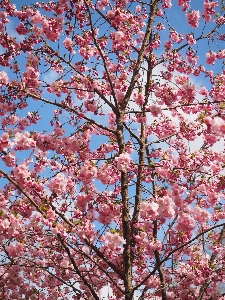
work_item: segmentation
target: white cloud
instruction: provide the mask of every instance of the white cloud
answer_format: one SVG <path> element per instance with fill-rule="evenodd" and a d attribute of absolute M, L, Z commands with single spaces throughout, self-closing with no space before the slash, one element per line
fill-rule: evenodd
<path fill-rule="evenodd" d="M 6 31 L 10 37 L 11 37 L 15 38 L 18 42 L 22 42 L 24 38 L 24 35 L 19 35 L 15 29 L 15 26 L 11 20 L 7 23 L 6 24 Z"/>
<path fill-rule="evenodd" d="M 49 70 L 49 71 L 43 74 L 42 77 L 43 81 L 47 82 L 45 83 L 50 83 L 55 81 L 59 78 L 59 74 L 57 72 L 53 70 Z"/>

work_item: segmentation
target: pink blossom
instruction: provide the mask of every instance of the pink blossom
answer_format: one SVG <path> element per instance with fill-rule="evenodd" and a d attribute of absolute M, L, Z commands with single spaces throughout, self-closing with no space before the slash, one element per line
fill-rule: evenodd
<path fill-rule="evenodd" d="M 203 95 L 207 97 L 208 97 L 209 93 L 207 89 L 205 89 L 207 88 L 203 86 L 202 86 L 200 91 L 199 89 L 199 94 Z"/>
<path fill-rule="evenodd" d="M 149 105 L 151 106 L 146 106 L 146 110 L 151 112 L 154 117 L 155 115 L 155 117 L 159 115 L 162 111 L 160 107 L 155 105 Z"/>
<path fill-rule="evenodd" d="M 99 9 L 104 10 L 105 10 L 105 7 L 108 6 L 109 2 L 108 0 L 100 0 L 102 1 L 98 1 L 97 4 Z"/>
<path fill-rule="evenodd" d="M 98 172 L 98 178 L 103 184 L 107 184 L 111 185 L 117 183 L 115 182 L 119 180 L 119 176 L 118 171 L 116 173 L 115 167 L 112 166 L 108 164 L 103 163 L 100 168 Z"/>
<path fill-rule="evenodd" d="M 107 15 L 106 13 L 107 18 L 112 19 L 115 17 L 115 11 L 111 10 L 107 11 Z"/>
<path fill-rule="evenodd" d="M 73 40 L 72 42 L 71 38 L 66 38 L 63 42 L 63 43 L 65 47 L 66 49 L 67 47 L 67 49 L 72 47 L 73 45 Z"/>
<path fill-rule="evenodd" d="M 192 213 L 196 221 L 201 222 L 199 223 L 208 222 L 211 218 L 211 214 L 207 210 L 203 209 L 198 206 L 197 206 L 194 208 Z"/>
<path fill-rule="evenodd" d="M 41 12 L 37 11 L 35 13 L 31 18 L 31 22 L 35 25 L 39 23 L 42 23 L 43 17 L 40 13 Z"/>
<path fill-rule="evenodd" d="M 157 200 L 158 206 L 159 204 L 159 208 L 158 212 L 160 217 L 163 217 L 170 218 L 174 217 L 175 213 L 173 205 L 172 198 L 169 196 L 165 196 L 158 199 Z"/>
<path fill-rule="evenodd" d="M 156 14 L 157 16 L 162 17 L 163 15 L 163 11 L 160 9 L 159 9 Z"/>
<path fill-rule="evenodd" d="M 136 7 L 136 11 L 137 13 L 141 13 L 141 9 L 142 10 L 140 5 L 137 5 Z"/>
<path fill-rule="evenodd" d="M 17 242 L 16 244 L 11 244 L 7 247 L 7 251 L 11 257 L 17 257 L 17 255 L 21 255 L 24 250 L 24 245 L 21 243 Z"/>
<path fill-rule="evenodd" d="M 196 44 L 196 40 L 194 38 L 192 34 L 188 34 L 187 36 L 186 34 L 186 38 L 187 40 L 189 45 L 191 45 Z"/>
<path fill-rule="evenodd" d="M 155 240 L 151 241 L 148 245 L 148 249 L 149 247 L 150 251 L 154 251 L 158 250 L 158 251 L 162 250 L 162 248 L 163 246 L 161 241 L 157 240 Z"/>
<path fill-rule="evenodd" d="M 3 142 L 8 142 L 9 140 L 9 134 L 7 132 L 3 132 L 1 139 Z"/>
<path fill-rule="evenodd" d="M 211 51 L 207 53 L 206 54 L 206 59 L 207 57 L 206 63 L 214 65 L 217 57 L 217 53 L 212 51 Z"/>
<path fill-rule="evenodd" d="M 89 59 L 97 54 L 97 48 L 95 47 L 87 46 L 85 47 L 81 47 L 79 51 L 79 52 L 81 55 L 82 56 L 87 60 L 91 60 Z"/>
<path fill-rule="evenodd" d="M 84 102 L 84 105 L 87 109 L 87 111 L 91 111 L 92 112 L 97 113 L 98 109 L 97 102 L 94 100 L 88 100 Z"/>
<path fill-rule="evenodd" d="M 186 11 L 189 7 L 190 9 L 190 3 L 189 5 L 190 0 L 178 0 L 178 4 L 179 6 L 183 6 L 183 7 L 182 11 Z"/>
<path fill-rule="evenodd" d="M 10 224 L 10 223 L 8 219 L 3 219 L 5 220 L 0 220 L 0 231 L 1 233 L 5 230 L 9 228 Z"/>
<path fill-rule="evenodd" d="M 103 224 L 109 225 L 118 215 L 119 212 L 121 208 L 118 204 L 117 206 L 110 204 L 105 204 L 103 203 L 99 205 L 99 209 L 98 212 L 99 214 L 98 221 L 102 223 Z"/>
<path fill-rule="evenodd" d="M 0 18 L 2 19 L 2 23 L 4 24 L 9 22 L 8 18 L 7 20 L 8 13 L 5 11 L 1 11 L 0 14 Z"/>
<path fill-rule="evenodd" d="M 59 16 L 56 17 L 48 20 L 46 19 L 42 19 L 41 24 L 42 22 L 43 30 L 44 35 L 45 33 L 46 38 L 53 42 L 56 42 L 54 41 L 58 40 L 59 36 L 63 29 L 63 18 Z"/>
<path fill-rule="evenodd" d="M 166 29 L 165 28 L 165 26 L 160 22 L 155 26 L 153 27 L 158 31 Z"/>
<path fill-rule="evenodd" d="M 115 159 L 117 166 L 118 170 L 122 171 L 126 172 L 124 171 L 129 171 L 131 163 L 132 159 L 131 161 L 130 155 L 126 152 L 121 154 L 117 157 Z"/>
<path fill-rule="evenodd" d="M 213 9 L 216 8 L 218 5 L 218 1 L 214 1 L 213 3 L 213 1 L 205 0 L 203 4 L 204 5 L 204 9 L 203 16 L 206 22 L 212 21 L 211 20 L 211 15 L 215 14 L 217 12 Z"/>
<path fill-rule="evenodd" d="M 115 41 L 120 42 L 124 41 L 125 40 L 126 40 L 125 34 L 121 31 L 118 31 L 114 33 L 114 37 Z"/>
<path fill-rule="evenodd" d="M 3 85 L 7 85 L 8 83 L 8 76 L 6 72 L 5 71 L 1 71 L 3 72 L 0 72 L 0 89 Z"/>
<path fill-rule="evenodd" d="M 137 105 L 143 105 L 145 101 L 144 102 L 144 98 L 143 94 L 139 93 L 136 95 L 135 93 L 134 99 Z"/>
<path fill-rule="evenodd" d="M 209 116 L 208 116 L 204 118 L 204 122 L 207 126 L 211 126 L 213 121 L 213 119 Z"/>
<path fill-rule="evenodd" d="M 67 50 L 74 54 L 75 53 L 76 53 L 73 48 L 74 46 L 74 42 L 70 39 L 72 38 L 66 38 L 63 42 L 63 44 Z"/>
<path fill-rule="evenodd" d="M 212 122 L 211 129 L 212 133 L 213 133 L 219 136 L 224 136 L 225 132 L 225 122 L 222 118 L 218 117 L 215 117 Z"/>
<path fill-rule="evenodd" d="M 23 77 L 24 76 L 22 80 L 24 84 L 24 87 L 31 91 L 33 91 L 40 87 L 41 81 L 40 83 L 39 76 L 40 74 L 38 70 L 30 66 L 28 66 L 27 69 L 27 71 L 23 73 Z"/>
<path fill-rule="evenodd" d="M 68 2 L 68 0 L 59 0 L 59 3 L 62 5 L 66 5 Z"/>
<path fill-rule="evenodd" d="M 180 214 L 178 218 L 178 221 L 177 230 L 182 231 L 192 231 L 196 226 L 195 220 L 193 219 L 189 213 L 185 213 L 184 212 L 180 213 Z"/>
<path fill-rule="evenodd" d="M 29 52 L 26 66 L 28 67 L 29 66 L 37 67 L 40 63 L 40 61 L 38 57 L 30 53 Z"/>
<path fill-rule="evenodd" d="M 14 176 L 16 181 L 20 182 L 20 184 L 25 180 L 27 180 L 30 176 L 30 172 L 29 170 L 26 162 L 25 162 L 21 164 L 19 164 L 16 168 L 15 166 L 14 172 Z"/>
<path fill-rule="evenodd" d="M 27 35 L 25 34 L 29 33 L 29 28 L 28 30 L 22 22 L 19 23 L 19 24 L 15 29 L 19 35 Z"/>
<path fill-rule="evenodd" d="M 50 85 L 47 90 L 52 93 L 57 94 L 55 95 L 60 96 L 61 94 L 61 92 L 65 92 L 67 90 L 65 86 L 65 82 L 63 80 L 59 80 L 57 81 L 51 82 Z"/>
<path fill-rule="evenodd" d="M 118 234 L 120 233 L 115 233 L 107 232 L 105 235 L 105 244 L 109 249 L 114 250 L 119 250 L 121 248 L 121 244 L 124 244 L 125 242 L 123 238 Z"/>
<path fill-rule="evenodd" d="M 66 190 L 67 184 L 67 180 L 63 174 L 61 173 L 59 173 L 47 183 L 47 185 L 51 192 L 55 193 L 59 195 L 63 194 Z"/>
<path fill-rule="evenodd" d="M 189 25 L 190 25 L 195 28 L 197 28 L 199 24 L 200 15 L 200 11 L 199 10 L 197 11 L 193 10 L 189 12 L 186 15 L 187 20 L 188 20 Z"/>
<path fill-rule="evenodd" d="M 36 147 L 36 143 L 32 137 L 31 137 L 29 132 L 18 132 L 15 134 L 15 138 L 14 140 L 15 144 L 14 149 L 17 150 L 27 150 L 31 148 L 35 148 Z"/>
<path fill-rule="evenodd" d="M 163 2 L 162 6 L 165 10 L 166 7 L 168 9 L 172 7 L 172 5 L 171 0 L 163 0 Z"/>
<path fill-rule="evenodd" d="M 170 36 L 169 36 L 173 42 L 174 42 L 178 43 L 180 39 L 180 38 L 177 32 L 175 31 L 171 31 L 170 34 Z"/>
<path fill-rule="evenodd" d="M 2 160 L 5 162 L 6 166 L 10 167 L 15 166 L 16 161 L 15 156 L 15 151 L 11 151 L 6 155 L 2 156 Z"/>
<path fill-rule="evenodd" d="M 64 129 L 59 127 L 55 127 L 54 132 L 57 136 L 63 136 L 65 134 L 65 130 Z"/>
<path fill-rule="evenodd" d="M 170 50 L 172 48 L 173 44 L 171 41 L 165 41 L 165 42 L 164 46 L 166 50 Z"/>
<path fill-rule="evenodd" d="M 97 169 L 94 163 L 93 163 L 89 161 L 85 161 L 83 166 L 81 168 L 79 172 L 79 176 L 80 180 L 84 182 L 85 183 L 90 183 L 97 175 Z"/>
<path fill-rule="evenodd" d="M 218 53 L 217 54 L 217 58 L 220 59 L 224 59 L 225 57 L 225 49 L 221 50 L 220 49 Z"/>
<path fill-rule="evenodd" d="M 143 201 L 140 205 L 140 216 L 145 219 L 147 218 L 147 219 L 149 218 L 153 220 L 155 220 L 159 213 L 158 214 L 159 205 L 155 202 L 154 201 L 150 202 Z"/>

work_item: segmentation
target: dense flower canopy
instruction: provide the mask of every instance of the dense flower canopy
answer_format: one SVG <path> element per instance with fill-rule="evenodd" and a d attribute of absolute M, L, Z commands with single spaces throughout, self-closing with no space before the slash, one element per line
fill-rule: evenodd
<path fill-rule="evenodd" d="M 225 21 L 223 1 L 159 0 L 140 1 L 132 0 L 70 0 L 46 1 L 27 5 L 7 0 L 1 0 L 0 5 L 0 181 L 0 252 L 0 299 L 102 299 L 107 286 L 108 294 L 104 299 L 146 300 L 155 299 L 225 299 L 225 250 L 224 245 L 225 221 L 225 159 L 224 146 L 225 124 L 225 80 L 224 59 Z"/>

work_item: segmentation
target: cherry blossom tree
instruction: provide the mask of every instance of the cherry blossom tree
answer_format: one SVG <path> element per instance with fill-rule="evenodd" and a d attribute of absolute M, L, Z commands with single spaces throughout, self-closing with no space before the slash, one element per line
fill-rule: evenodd
<path fill-rule="evenodd" d="M 0 217 L 0 299 L 103 299 L 103 288 L 108 287 L 109 293 L 104 299 L 140 299 L 225 299 L 225 249 L 224 244 L 225 222 L 225 155 L 224 151 L 225 113 L 224 27 L 225 21 L 223 1 L 159 0 L 69 0 L 47 1 L 23 6 L 8 0 L 1 0 L 0 5 L 0 114 L 1 118 L 0 151 L 1 162 Z"/>

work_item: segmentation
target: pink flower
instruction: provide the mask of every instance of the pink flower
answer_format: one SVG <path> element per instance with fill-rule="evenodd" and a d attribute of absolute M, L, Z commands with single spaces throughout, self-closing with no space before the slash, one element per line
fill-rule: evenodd
<path fill-rule="evenodd" d="M 106 18 L 113 19 L 115 16 L 115 11 L 111 10 L 109 10 L 106 15 L 108 17 Z"/>
<path fill-rule="evenodd" d="M 47 20 L 48 19 L 43 19 L 42 22 L 43 27 L 43 31 L 46 37 L 53 42 L 57 41 L 61 32 L 62 32 L 63 28 L 63 18 L 58 16 L 57 17 Z"/>
<path fill-rule="evenodd" d="M 207 88 L 203 86 L 202 86 L 200 91 L 199 89 L 199 94 L 203 95 L 207 97 L 208 97 L 209 93 L 207 89 L 205 89 Z"/>
<path fill-rule="evenodd" d="M 151 112 L 154 117 L 155 115 L 155 117 L 162 113 L 162 111 L 160 107 L 153 104 L 154 105 L 146 106 L 146 110 Z"/>
<path fill-rule="evenodd" d="M 103 163 L 98 171 L 98 178 L 103 184 L 107 184 L 111 185 L 116 183 L 115 182 L 119 180 L 119 172 L 112 166 L 108 164 Z"/>
<path fill-rule="evenodd" d="M 85 183 L 90 183 L 93 179 L 97 177 L 97 168 L 94 164 L 94 163 L 89 161 L 85 161 L 83 166 L 81 168 L 79 174 L 80 180 Z"/>
<path fill-rule="evenodd" d="M 178 4 L 179 6 L 183 6 L 183 7 L 182 11 L 186 11 L 189 7 L 190 8 L 189 2 L 191 1 L 189 0 L 178 0 Z"/>
<path fill-rule="evenodd" d="M 17 132 L 15 135 L 15 140 L 14 138 L 15 146 L 15 150 L 28 150 L 28 149 L 36 147 L 36 142 L 32 139 L 34 138 L 30 137 L 30 133 L 26 131 L 24 132 Z"/>
<path fill-rule="evenodd" d="M 134 96 L 134 99 L 137 105 L 143 105 L 145 101 L 144 102 L 144 98 L 143 94 L 139 93 L 138 94 Z"/>
<path fill-rule="evenodd" d="M 59 96 L 61 95 L 61 91 L 62 93 L 64 89 L 65 91 L 65 82 L 62 80 L 57 80 L 59 81 L 55 81 L 50 83 L 50 87 L 47 90 L 52 93 L 57 94 L 55 95 Z"/>
<path fill-rule="evenodd" d="M 39 71 L 33 67 L 29 66 L 27 67 L 27 71 L 23 73 L 23 77 L 24 76 L 22 80 L 24 87 L 32 92 L 33 92 L 40 86 L 41 82 L 39 79 L 39 75 L 40 75 Z"/>
<path fill-rule="evenodd" d="M 118 170 L 123 171 L 128 171 L 130 167 L 131 161 L 132 161 L 129 154 L 127 153 L 123 153 L 121 154 L 117 157 L 115 159 L 117 166 Z"/>
<path fill-rule="evenodd" d="M 3 85 L 7 85 L 8 81 L 8 77 L 6 72 L 5 71 L 1 71 L 3 72 L 0 72 L 0 89 Z"/>
<path fill-rule="evenodd" d="M 65 130 L 64 129 L 59 127 L 55 127 L 54 129 L 54 133 L 58 136 L 63 136 L 65 134 Z"/>
<path fill-rule="evenodd" d="M 225 57 L 225 49 L 221 50 L 220 49 L 218 53 L 217 54 L 217 58 L 220 59 L 224 59 Z"/>
<path fill-rule="evenodd" d="M 23 181 L 30 177 L 30 173 L 27 165 L 25 164 L 27 163 L 23 163 L 19 165 L 14 169 L 14 176 L 16 180 L 16 181 L 20 182 L 21 185 L 21 181 Z"/>
<path fill-rule="evenodd" d="M 165 50 L 167 50 L 167 51 L 171 49 L 173 45 L 174 44 L 170 41 L 165 41 L 164 48 L 165 46 Z"/>
<path fill-rule="evenodd" d="M 87 111 L 91 111 L 92 112 L 97 113 L 98 109 L 97 102 L 94 100 L 88 100 L 84 102 L 84 105 L 87 109 Z"/>
<path fill-rule="evenodd" d="M 123 243 L 124 244 L 125 242 L 123 238 L 118 234 L 120 233 L 113 233 L 107 232 L 105 235 L 105 245 L 112 250 L 115 250 L 117 248 L 121 248 L 121 244 Z"/>
<path fill-rule="evenodd" d="M 62 173 L 59 173 L 52 179 L 51 180 L 47 185 L 51 192 L 55 193 L 59 195 L 64 193 L 66 190 L 67 183 L 67 179 L 65 177 Z"/>
<path fill-rule="evenodd" d="M 169 36 L 173 42 L 177 42 L 175 43 L 179 42 L 179 38 L 180 40 L 178 33 L 175 31 L 171 31 L 170 34 L 170 36 Z"/>
<path fill-rule="evenodd" d="M 209 211 L 203 209 L 198 206 L 197 206 L 194 208 L 192 213 L 196 221 L 201 222 L 199 223 L 208 222 L 210 220 L 211 216 L 210 212 L 207 212 Z"/>
<path fill-rule="evenodd" d="M 118 31 L 114 33 L 114 35 L 115 41 L 120 42 L 126 40 L 125 34 L 121 31 Z"/>
<path fill-rule="evenodd" d="M 153 27 L 158 31 L 166 29 L 165 28 L 165 26 L 160 22 L 155 26 Z"/>
<path fill-rule="evenodd" d="M 42 23 L 43 17 L 38 10 L 36 13 L 35 11 L 35 15 L 31 17 L 31 22 L 35 25 L 39 23 Z"/>
<path fill-rule="evenodd" d="M 67 50 L 71 52 L 71 53 L 75 53 L 74 48 L 73 50 L 74 45 L 73 40 L 72 42 L 71 38 L 66 38 L 63 42 L 63 44 Z"/>
<path fill-rule="evenodd" d="M 211 21 L 211 15 L 215 14 L 217 12 L 212 8 L 216 8 L 218 5 L 218 1 L 212 2 L 210 1 L 209 3 L 209 0 L 205 0 L 204 4 L 204 8 L 203 17 L 207 23 L 208 22 Z"/>
<path fill-rule="evenodd" d="M 197 28 L 199 24 L 200 15 L 200 11 L 198 10 L 199 11 L 192 10 L 192 11 L 187 13 L 186 15 L 189 25 L 190 25 L 195 28 Z"/>
<path fill-rule="evenodd" d="M 186 37 L 187 40 L 189 45 L 191 45 L 196 44 L 196 40 L 194 38 L 192 34 L 187 34 Z"/>
<path fill-rule="evenodd" d="M 15 135 L 15 140 L 14 138 L 15 146 L 15 150 L 27 150 L 31 148 L 35 148 L 36 146 L 36 141 L 31 137 L 29 132 L 17 132 Z"/>
<path fill-rule="evenodd" d="M 147 202 L 145 201 L 140 204 L 140 214 L 141 218 L 146 219 L 151 218 L 149 219 L 155 220 L 159 213 L 158 214 L 159 205 L 155 202 Z"/>
<path fill-rule="evenodd" d="M 29 33 L 29 28 L 28 30 L 22 22 L 19 23 L 19 24 L 15 29 L 19 35 L 27 35 L 25 34 Z"/>
<path fill-rule="evenodd" d="M 16 162 L 15 155 L 15 151 L 10 151 L 7 155 L 3 156 L 2 155 L 2 160 L 5 162 L 6 166 L 10 167 L 14 166 Z"/>
<path fill-rule="evenodd" d="M 163 197 L 158 199 L 159 210 L 158 211 L 160 217 L 163 217 L 170 218 L 174 217 L 175 213 L 173 206 L 172 198 L 169 196 L 165 196 Z"/>
<path fill-rule="evenodd" d="M 28 54 L 28 58 L 26 66 L 28 67 L 29 66 L 36 67 L 38 66 L 40 62 L 39 63 L 39 58 L 36 56 L 32 54 Z"/>
<path fill-rule="evenodd" d="M 183 212 L 179 215 L 178 220 L 177 230 L 182 231 L 192 231 L 196 226 L 195 220 L 193 219 L 189 213 L 185 213 Z"/>
<path fill-rule="evenodd" d="M 224 136 L 225 132 L 225 122 L 222 118 L 218 117 L 215 117 L 212 122 L 211 131 L 216 135 L 220 136 Z"/>
<path fill-rule="evenodd" d="M 136 12 L 140 14 L 142 9 L 141 10 L 141 6 L 139 5 L 137 5 L 136 8 Z"/>
<path fill-rule="evenodd" d="M 166 7 L 168 9 L 172 7 L 172 5 L 171 0 L 164 0 L 163 3 L 162 7 L 165 9 Z"/>
<path fill-rule="evenodd" d="M 206 59 L 207 57 L 206 63 L 213 65 L 214 65 L 217 57 L 217 53 L 212 51 L 211 51 L 207 53 L 206 54 Z"/>
<path fill-rule="evenodd" d="M 5 229 L 9 228 L 10 224 L 9 220 L 7 219 L 3 219 L 5 220 L 0 220 L 0 232 L 4 231 Z"/>
<path fill-rule="evenodd" d="M 108 0 L 100 0 L 102 1 L 98 1 L 97 4 L 98 8 L 102 10 L 105 10 L 105 7 L 108 6 Z"/>

